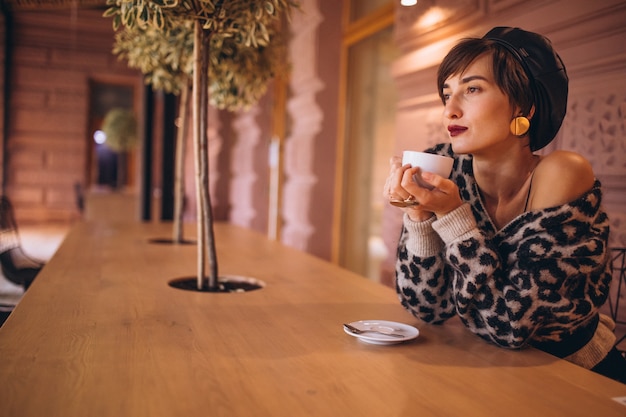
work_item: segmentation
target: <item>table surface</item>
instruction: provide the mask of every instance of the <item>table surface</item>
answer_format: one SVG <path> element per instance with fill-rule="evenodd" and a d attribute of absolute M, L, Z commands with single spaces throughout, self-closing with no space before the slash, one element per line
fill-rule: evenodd
<path fill-rule="evenodd" d="M 264 289 L 238 294 L 220 294 L 174 289 L 167 284 L 172 279 L 196 275 L 196 245 L 150 244 L 149 238 L 169 238 L 171 224 L 110 224 L 87 222 L 75 226 L 0 331 L 0 417 L 62 417 L 327 416 L 590 416 L 626 416 L 626 406 L 613 398 L 626 396 L 626 386 L 533 349 L 514 351 L 493 347 L 472 334 L 455 320 L 440 327 L 420 323 L 401 307 L 393 290 L 319 259 L 274 242 L 257 233 L 228 224 L 215 225 L 220 272 L 257 278 L 267 283 Z M 365 319 L 392 320 L 418 327 L 421 335 L 413 341 L 390 346 L 369 345 L 343 332 L 342 323 Z M 194 237 L 192 226 L 186 236 Z"/>

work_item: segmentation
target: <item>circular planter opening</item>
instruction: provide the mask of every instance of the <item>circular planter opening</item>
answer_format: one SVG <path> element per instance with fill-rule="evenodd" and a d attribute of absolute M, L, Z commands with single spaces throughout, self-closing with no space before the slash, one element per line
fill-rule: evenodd
<path fill-rule="evenodd" d="M 220 276 L 218 280 L 218 289 L 209 289 L 207 280 L 203 280 L 203 287 L 198 290 L 197 281 L 197 277 L 186 277 L 174 279 L 168 283 L 170 287 L 183 290 L 200 292 L 223 293 L 236 293 L 247 292 L 257 290 L 265 287 L 265 283 L 263 281 L 253 278 L 241 276 L 229 275 L 224 276 Z"/>
<path fill-rule="evenodd" d="M 153 238 L 148 240 L 149 243 L 158 244 L 173 244 L 188 245 L 195 244 L 196 242 L 192 240 L 187 240 L 183 239 L 183 240 L 179 242 L 175 242 L 174 239 L 168 238 Z"/>

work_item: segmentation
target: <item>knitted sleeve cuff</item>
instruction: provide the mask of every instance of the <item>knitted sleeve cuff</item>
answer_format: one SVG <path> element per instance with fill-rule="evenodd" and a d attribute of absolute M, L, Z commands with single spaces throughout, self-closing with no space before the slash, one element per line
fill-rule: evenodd
<path fill-rule="evenodd" d="M 418 222 L 411 220 L 409 216 L 405 213 L 403 220 L 404 226 L 408 232 L 407 236 L 406 245 L 408 252 L 414 255 L 422 257 L 432 256 L 435 255 L 441 251 L 443 247 L 443 243 L 438 235 L 433 229 L 432 224 L 436 219 L 435 215 L 427 220 Z"/>
<path fill-rule="evenodd" d="M 603 314 L 600 314 L 600 320 L 598 326 L 594 335 L 590 341 L 578 351 L 564 358 L 566 360 L 588 369 L 592 369 L 596 365 L 604 359 L 615 343 L 616 337 L 614 332 L 615 324 L 611 318 Z"/>
<path fill-rule="evenodd" d="M 471 233 L 477 226 L 476 221 L 473 215 L 469 204 L 465 203 L 456 209 L 438 219 L 432 223 L 432 227 L 439 235 L 445 244 L 448 244 L 459 238 L 463 238 Z"/>

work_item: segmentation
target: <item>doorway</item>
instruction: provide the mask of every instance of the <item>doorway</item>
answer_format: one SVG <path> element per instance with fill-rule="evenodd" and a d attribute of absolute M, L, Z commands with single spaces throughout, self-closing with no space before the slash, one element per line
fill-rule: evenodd
<path fill-rule="evenodd" d="M 89 113 L 88 140 L 87 188 L 112 189 L 112 190 L 130 188 L 135 185 L 135 151 L 119 152 L 107 145 L 105 136 L 101 129 L 106 116 L 113 110 L 123 110 L 136 114 L 135 104 L 136 100 L 134 84 L 126 84 L 103 82 L 92 80 L 89 85 L 90 109 Z"/>
<path fill-rule="evenodd" d="M 342 149 L 339 170 L 341 177 L 338 181 L 342 191 L 338 200 L 339 207 L 338 238 L 338 263 L 342 266 L 376 281 L 380 281 L 380 263 L 388 256 L 381 235 L 381 223 L 383 207 L 382 191 L 389 169 L 389 159 L 394 149 L 395 127 L 396 89 L 391 73 L 391 64 L 399 55 L 393 40 L 393 2 L 380 0 L 364 1 L 356 0 L 346 2 L 350 5 L 345 12 L 348 16 L 347 29 L 343 41 L 343 95 L 345 102 L 340 105 L 345 111 L 340 139 Z"/>
<path fill-rule="evenodd" d="M 141 113 L 141 98 L 136 77 L 103 77 L 89 81 L 89 107 L 86 152 L 86 168 L 84 184 L 75 184 L 79 206 L 86 219 L 103 219 L 117 221 L 139 218 L 138 172 L 137 157 L 140 146 L 141 130 L 137 122 Z M 131 135 L 132 148 L 126 141 L 122 147 L 120 139 L 128 137 L 122 134 L 115 134 L 114 146 L 107 146 L 104 130 L 115 132 L 128 131 L 129 124 L 137 127 L 136 137 Z M 102 129 L 107 115 L 111 116 L 107 122 L 116 121 L 108 125 L 111 129 Z M 127 126 L 122 130 L 111 126 L 113 125 Z"/>

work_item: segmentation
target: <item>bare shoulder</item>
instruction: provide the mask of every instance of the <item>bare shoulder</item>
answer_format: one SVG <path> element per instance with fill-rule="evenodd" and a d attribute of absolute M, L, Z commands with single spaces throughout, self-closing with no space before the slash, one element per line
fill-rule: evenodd
<path fill-rule="evenodd" d="M 588 160 L 578 153 L 567 151 L 559 150 L 542 157 L 535 170 L 533 178 L 531 200 L 531 208 L 537 209 L 561 205 L 573 201 L 591 189 L 596 178 L 591 165 Z"/>

